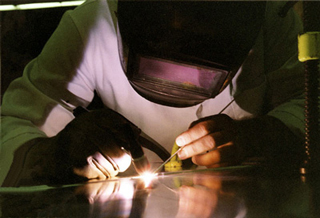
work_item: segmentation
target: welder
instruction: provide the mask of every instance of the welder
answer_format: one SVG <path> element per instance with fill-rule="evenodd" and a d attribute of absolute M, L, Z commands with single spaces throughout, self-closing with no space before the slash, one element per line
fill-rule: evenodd
<path fill-rule="evenodd" d="M 283 17 L 278 14 L 285 2 L 240 1 L 124 1 L 88 0 L 77 8 L 65 13 L 59 25 L 38 56 L 27 65 L 22 76 L 11 83 L 3 98 L 2 109 L 1 164 L 0 181 L 3 186 L 12 186 L 71 183 L 97 179 L 107 179 L 126 172 L 133 160 L 143 158 L 142 164 L 135 165 L 138 172 L 150 170 L 148 162 L 161 162 L 159 155 L 148 149 L 140 150 L 144 145 L 139 139 L 143 134 L 170 153 L 174 143 L 184 148 L 178 153 L 179 159 L 191 159 L 194 164 L 207 167 L 214 167 L 235 165 L 256 156 L 267 162 L 291 163 L 294 157 L 299 161 L 302 145 L 304 123 L 303 106 L 303 67 L 297 58 L 297 36 L 301 29 L 300 17 L 290 8 Z M 74 111 L 79 107 L 86 108 L 97 94 L 105 107 L 74 116 Z M 132 153 L 139 155 L 132 158 Z"/>

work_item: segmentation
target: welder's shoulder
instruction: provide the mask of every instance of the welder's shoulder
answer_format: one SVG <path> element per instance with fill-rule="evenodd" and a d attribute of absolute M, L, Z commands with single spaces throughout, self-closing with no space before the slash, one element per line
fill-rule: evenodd
<path fill-rule="evenodd" d="M 292 7 L 287 5 L 285 1 L 267 1 L 266 14 L 265 20 L 264 29 L 266 40 L 266 45 L 269 47 L 275 47 L 279 44 L 283 43 L 282 47 L 286 43 L 295 43 L 296 38 L 298 34 L 302 29 L 301 19 Z M 288 40 L 288 36 L 290 39 L 292 40 Z"/>
<path fill-rule="evenodd" d="M 78 19 L 84 18 L 87 20 L 95 19 L 97 17 L 101 16 L 106 17 L 117 10 L 117 2 L 112 0 L 113 1 L 99 0 L 87 0 L 85 2 L 69 12 L 72 17 L 80 18 Z"/>
<path fill-rule="evenodd" d="M 281 11 L 282 8 L 286 5 L 286 1 L 266 1 L 266 9 L 268 13 L 277 14 Z"/>
<path fill-rule="evenodd" d="M 280 23 L 287 22 L 289 21 L 291 23 L 292 21 L 296 22 L 296 19 L 300 17 L 298 15 L 294 8 L 294 4 L 290 4 L 286 1 L 267 1 L 266 4 L 266 11 L 265 16 L 266 14 L 265 21 L 271 25 L 276 25 Z M 300 22 L 296 24 L 300 25 Z"/>
<path fill-rule="evenodd" d="M 71 21 L 76 27 L 81 35 L 85 34 L 86 36 L 88 31 L 92 32 L 93 31 L 101 31 L 104 29 L 114 29 L 117 22 L 116 16 L 117 6 L 117 2 L 112 0 L 113 1 L 99 0 L 88 0 L 74 9 L 67 11 L 64 15 L 62 19 L 62 23 L 67 20 Z"/>

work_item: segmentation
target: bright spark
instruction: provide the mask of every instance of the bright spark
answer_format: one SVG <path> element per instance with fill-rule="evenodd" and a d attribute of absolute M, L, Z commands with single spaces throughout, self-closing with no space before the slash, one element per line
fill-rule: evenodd
<path fill-rule="evenodd" d="M 149 188 L 153 179 L 158 175 L 150 172 L 146 172 L 141 175 L 140 174 L 140 178 L 143 180 L 145 187 L 145 188 Z"/>

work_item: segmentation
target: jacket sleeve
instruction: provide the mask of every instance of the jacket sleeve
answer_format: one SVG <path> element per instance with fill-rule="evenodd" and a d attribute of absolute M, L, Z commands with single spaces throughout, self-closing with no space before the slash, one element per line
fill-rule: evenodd
<path fill-rule="evenodd" d="M 74 117 L 71 111 L 78 106 L 87 106 L 91 101 L 94 95 L 94 69 L 89 71 L 91 65 L 85 56 L 87 52 L 87 41 L 90 28 L 95 26 L 99 13 L 93 14 L 91 12 L 96 10 L 100 5 L 92 1 L 90 1 L 72 11 L 66 12 L 62 18 L 59 25 L 44 47 L 40 55 L 26 66 L 22 76 L 11 83 L 3 97 L 3 101 L 1 111 L 1 123 L 0 170 L 0 184 L 2 183 L 13 161 L 14 152 L 23 144 L 33 139 L 41 137 L 50 137 L 55 135 L 65 127 Z"/>
<path fill-rule="evenodd" d="M 265 28 L 265 67 L 268 85 L 267 92 L 267 103 L 266 107 L 269 112 L 268 115 L 275 117 L 281 121 L 296 135 L 300 138 L 303 138 L 304 130 L 304 75 L 303 64 L 298 61 L 297 54 L 298 47 L 297 44 L 297 39 L 298 35 L 302 30 L 301 18 L 296 14 L 294 10 L 290 9 L 285 17 L 283 18 L 278 15 L 280 8 L 283 4 L 283 2 L 271 2 L 275 8 L 274 13 L 267 13 L 267 20 Z"/>

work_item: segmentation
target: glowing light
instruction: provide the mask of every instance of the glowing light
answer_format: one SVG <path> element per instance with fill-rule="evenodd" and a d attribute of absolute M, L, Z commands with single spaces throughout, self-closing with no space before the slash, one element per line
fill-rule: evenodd
<path fill-rule="evenodd" d="M 0 11 L 4 11 L 21 10 L 40 9 L 46 8 L 65 7 L 77 6 L 83 3 L 85 1 L 83 0 L 79 1 L 72 1 L 54 2 L 35 3 L 24 4 L 14 5 L 0 5 Z"/>
<path fill-rule="evenodd" d="M 145 188 L 149 188 L 153 179 L 158 175 L 150 172 L 145 172 L 145 173 L 140 176 L 140 177 L 143 181 L 145 186 Z"/>
<path fill-rule="evenodd" d="M 16 10 L 16 7 L 13 5 L 0 5 L 0 11 L 7 11 Z"/>
<path fill-rule="evenodd" d="M 18 9 L 23 10 L 32 9 L 49 8 L 59 7 L 60 5 L 60 3 L 58 2 L 50 2 L 46 3 L 35 3 L 25 4 L 21 4 L 16 6 L 17 8 Z"/>

